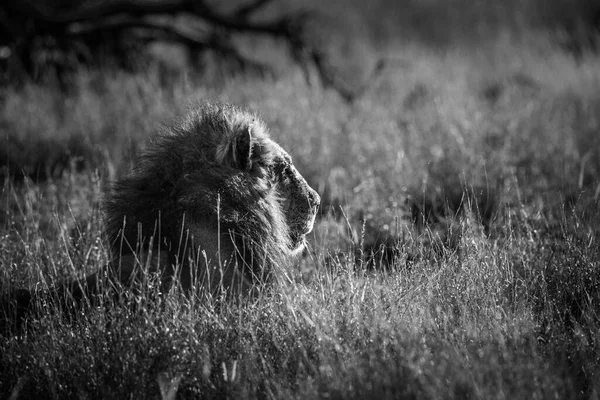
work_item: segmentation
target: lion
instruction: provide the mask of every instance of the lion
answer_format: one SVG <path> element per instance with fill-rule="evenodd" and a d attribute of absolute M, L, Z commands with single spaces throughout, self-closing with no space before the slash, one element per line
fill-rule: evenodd
<path fill-rule="evenodd" d="M 177 284 L 187 293 L 195 289 L 209 295 L 248 296 L 254 290 L 271 281 L 278 270 L 285 267 L 305 246 L 306 236 L 312 229 L 321 198 L 308 184 L 295 167 L 289 154 L 270 137 L 265 123 L 254 113 L 228 104 L 204 103 L 193 109 L 177 124 L 165 128 L 151 139 L 128 174 L 107 189 L 104 201 L 105 231 L 114 260 L 98 272 L 83 279 L 66 283 L 54 289 L 54 297 L 89 298 L 99 286 L 99 280 L 107 276 L 126 287 L 141 279 L 142 271 L 160 274 L 161 287 L 167 290 Z M 26 309 L 33 296 L 20 290 L 16 301 L 18 310 Z"/>

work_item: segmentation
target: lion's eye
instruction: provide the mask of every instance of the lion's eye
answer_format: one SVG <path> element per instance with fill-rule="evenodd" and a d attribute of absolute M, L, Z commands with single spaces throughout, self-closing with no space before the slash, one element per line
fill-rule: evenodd
<path fill-rule="evenodd" d="M 285 183 L 289 181 L 292 172 L 289 164 L 285 163 L 278 163 L 273 167 L 272 174 L 272 180 L 274 184 L 279 183 Z"/>
<path fill-rule="evenodd" d="M 276 162 L 273 167 L 273 171 L 276 177 L 278 177 L 284 174 L 287 166 L 285 163 L 281 162 Z"/>

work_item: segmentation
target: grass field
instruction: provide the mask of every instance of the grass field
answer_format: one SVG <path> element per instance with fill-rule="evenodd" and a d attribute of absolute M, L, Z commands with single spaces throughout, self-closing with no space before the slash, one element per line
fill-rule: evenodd
<path fill-rule="evenodd" d="M 103 186 L 128 170 L 147 137 L 197 101 L 218 99 L 258 110 L 276 140 L 293 155 L 297 168 L 323 197 L 323 214 L 317 221 L 308 250 L 289 275 L 250 304 L 232 305 L 194 301 L 175 294 L 157 298 L 151 288 L 101 308 L 87 310 L 69 321 L 51 306 L 26 334 L 0 337 L 0 398 L 201 398 L 362 399 L 366 398 L 599 399 L 600 384 L 600 58 L 592 53 L 575 57 L 545 30 L 496 30 L 478 40 L 467 41 L 457 28 L 444 44 L 434 29 L 429 42 L 416 35 L 400 40 L 389 25 L 374 23 L 367 12 L 363 19 L 372 44 L 348 52 L 348 66 L 384 54 L 394 59 L 360 99 L 348 105 L 334 91 L 307 84 L 300 70 L 289 62 L 277 78 L 172 76 L 166 84 L 159 68 L 136 74 L 110 70 L 83 70 L 76 75 L 77 90 L 64 94 L 50 84 L 0 89 L 0 155 L 19 168 L 11 178 L 5 169 L 0 201 L 0 289 L 5 293 L 15 288 L 45 288 L 61 280 L 96 270 L 109 260 L 102 234 L 101 202 Z"/>

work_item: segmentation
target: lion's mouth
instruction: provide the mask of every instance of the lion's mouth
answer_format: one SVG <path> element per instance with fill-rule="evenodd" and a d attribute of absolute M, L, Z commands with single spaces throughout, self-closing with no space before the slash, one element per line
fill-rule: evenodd
<path fill-rule="evenodd" d="M 305 248 L 306 244 L 306 235 L 312 231 L 314 223 L 314 218 L 312 220 L 298 227 L 298 229 L 294 232 L 290 234 L 291 241 L 291 245 L 292 253 L 296 254 L 300 252 Z"/>
<path fill-rule="evenodd" d="M 291 249 L 291 251 L 292 255 L 296 255 L 302 252 L 306 246 L 306 239 L 304 235 L 296 236 L 296 238 L 293 238 Z"/>
<path fill-rule="evenodd" d="M 316 208 L 314 214 L 313 212 L 311 218 L 307 221 L 303 228 L 303 235 L 306 235 L 312 231 L 313 229 L 316 218 Z"/>
<path fill-rule="evenodd" d="M 302 229 L 301 231 L 297 231 L 293 233 L 290 235 L 291 243 L 291 249 L 293 253 L 297 253 L 303 250 L 306 245 L 306 234 L 307 234 L 312 230 L 312 226 L 310 229 Z"/>

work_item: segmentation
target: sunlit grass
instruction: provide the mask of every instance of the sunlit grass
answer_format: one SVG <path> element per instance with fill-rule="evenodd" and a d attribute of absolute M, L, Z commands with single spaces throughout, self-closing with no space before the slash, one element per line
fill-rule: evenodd
<path fill-rule="evenodd" d="M 98 157 L 81 169 L 69 163 L 47 179 L 35 182 L 35 173 L 18 181 L 5 180 L 1 195 L 0 283 L 3 293 L 21 287 L 44 289 L 67 277 L 80 276 L 106 265 L 108 254 L 102 239 L 100 208 L 102 185 L 130 167 L 132 156 L 153 131 L 199 99 L 229 101 L 256 109 L 268 123 L 273 137 L 290 151 L 299 170 L 323 196 L 326 214 L 317 223 L 305 256 L 289 275 L 249 304 L 237 305 L 193 301 L 176 293 L 161 296 L 149 290 L 106 299 L 106 305 L 66 317 L 46 304 L 46 312 L 24 335 L 10 334 L 0 339 L 0 392 L 2 397 L 89 398 L 218 398 L 589 398 L 599 393 L 600 278 L 598 244 L 599 111 L 597 59 L 578 63 L 541 43 L 526 52 L 521 46 L 534 45 L 500 40 L 495 48 L 451 49 L 442 54 L 414 45 L 403 50 L 407 68 L 389 69 L 356 104 L 346 105 L 334 92 L 307 85 L 298 70 L 268 82 L 236 77 L 219 90 L 181 79 L 164 88 L 153 71 L 146 75 L 81 73 L 79 90 L 66 95 L 31 85 L 20 91 L 7 90 L 0 111 L 3 142 L 15 137 L 26 143 L 39 139 L 82 143 Z M 492 211 L 480 222 L 488 204 Z M 491 199 L 480 201 L 481 192 Z"/>

